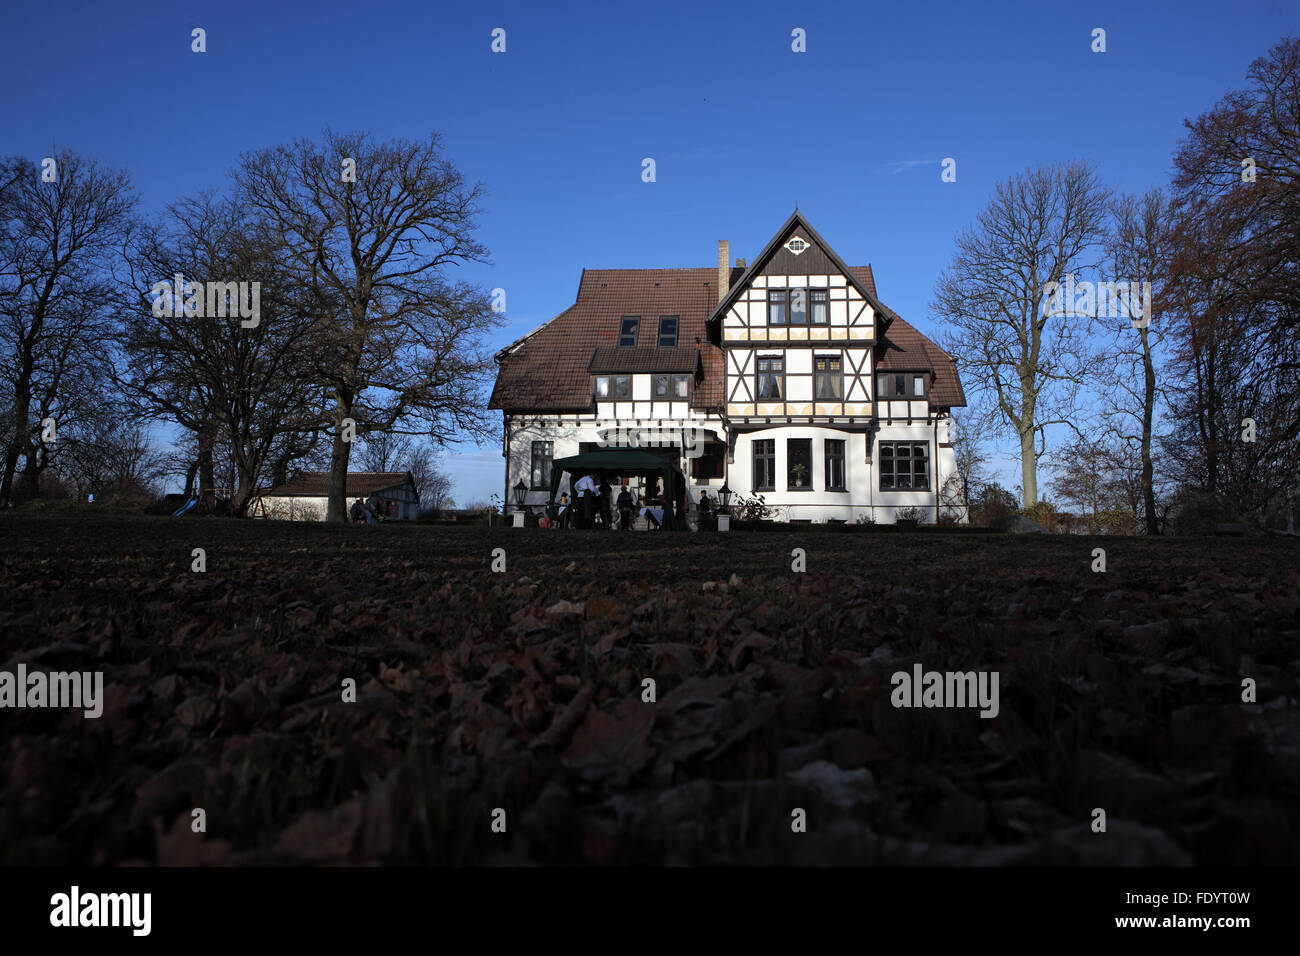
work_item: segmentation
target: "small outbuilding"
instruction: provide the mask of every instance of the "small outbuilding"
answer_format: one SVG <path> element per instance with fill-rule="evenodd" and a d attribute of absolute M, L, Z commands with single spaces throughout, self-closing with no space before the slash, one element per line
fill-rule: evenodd
<path fill-rule="evenodd" d="M 298 472 L 288 481 L 261 494 L 250 509 L 251 516 L 280 520 L 324 521 L 328 514 L 329 472 Z M 363 498 L 383 517 L 389 520 L 416 520 L 419 504 L 419 491 L 410 472 L 350 472 L 347 477 L 346 498 L 349 508 L 356 498 Z"/>

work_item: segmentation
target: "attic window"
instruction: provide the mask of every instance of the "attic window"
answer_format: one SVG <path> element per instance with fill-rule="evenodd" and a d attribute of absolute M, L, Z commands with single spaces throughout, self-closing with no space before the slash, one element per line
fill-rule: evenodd
<path fill-rule="evenodd" d="M 639 324 L 639 316 L 622 316 L 618 347 L 636 347 L 637 335 Z"/>
<path fill-rule="evenodd" d="M 809 244 L 804 240 L 797 237 L 793 237 L 783 246 L 792 253 L 797 256 L 807 249 Z"/>
<path fill-rule="evenodd" d="M 658 348 L 672 348 L 677 346 L 678 326 L 678 316 L 660 316 L 659 323 Z"/>

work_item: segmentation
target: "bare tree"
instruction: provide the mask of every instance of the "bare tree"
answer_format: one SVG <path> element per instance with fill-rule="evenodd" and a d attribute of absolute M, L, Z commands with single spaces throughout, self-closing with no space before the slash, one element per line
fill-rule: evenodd
<path fill-rule="evenodd" d="M 70 409 L 64 402 L 69 378 L 103 362 L 112 289 L 108 273 L 109 260 L 128 231 L 135 200 L 127 176 L 70 151 L 57 152 L 40 170 L 25 158 L 11 158 L 0 163 L 0 305 L 0 366 L 10 420 L 0 479 L 0 507 L 11 503 L 18 460 L 27 457 L 24 479 L 28 494 L 36 494 L 41 462 L 42 418 L 68 423 Z"/>
<path fill-rule="evenodd" d="M 1050 285 L 1091 267 L 1090 257 L 1103 237 L 1108 196 L 1087 164 L 1077 162 L 1031 170 L 996 185 L 994 197 L 978 216 L 976 227 L 960 233 L 953 263 L 938 280 L 933 310 L 953 328 L 942 344 L 963 359 L 963 372 L 975 391 L 987 395 L 998 412 L 998 421 L 1019 439 L 1025 506 L 1038 501 L 1037 462 L 1045 444 L 1045 429 L 1058 424 L 1074 427 L 1079 388 L 1098 357 L 1087 352 L 1082 321 L 1053 309 L 1049 297 Z"/>
<path fill-rule="evenodd" d="M 121 338 L 128 361 L 118 381 L 143 416 L 169 418 L 195 433 L 202 490 L 215 492 L 217 463 L 214 451 L 220 435 L 226 439 L 234 472 L 229 482 L 234 514 L 245 514 L 255 488 L 275 481 L 277 469 L 287 471 L 287 459 L 303 454 L 327 425 L 318 404 L 313 402 L 315 358 L 320 341 L 317 305 L 296 281 L 275 235 L 232 202 L 207 195 L 170 206 L 163 225 L 139 231 L 129 257 L 131 280 L 122 309 Z M 242 306 L 256 306 L 256 315 L 246 316 L 225 298 L 232 293 L 228 283 L 245 285 L 233 291 Z M 182 292 L 190 282 L 196 295 L 187 310 Z"/>
<path fill-rule="evenodd" d="M 374 431 L 430 434 L 440 442 L 485 428 L 488 421 L 482 395 L 492 365 L 481 340 L 497 322 L 484 291 L 446 277 L 451 266 L 486 260 L 486 250 L 471 237 L 483 187 L 466 183 L 461 173 L 441 154 L 439 139 L 377 143 L 367 134 L 336 134 L 326 129 L 323 144 L 305 141 L 245 155 L 237 174 L 243 203 L 270 222 L 286 245 L 300 279 L 332 307 L 332 322 L 316 368 L 334 428 L 328 521 L 346 521 L 346 480 L 351 449 L 347 426 L 354 426 L 359 437 Z"/>
<path fill-rule="evenodd" d="M 60 460 L 59 473 L 75 486 L 79 499 L 91 494 L 96 496 L 129 495 L 157 497 L 168 466 L 167 457 L 155 448 L 146 429 L 137 424 L 132 424 L 121 408 L 106 406 L 99 413 L 78 424 L 68 437 L 66 453 Z"/>
<path fill-rule="evenodd" d="M 440 468 L 431 448 L 426 445 L 416 450 L 410 458 L 409 468 L 419 490 L 421 509 L 436 512 L 451 506 L 451 489 L 453 483 L 451 477 Z"/>
<path fill-rule="evenodd" d="M 1186 124 L 1190 133 L 1175 157 L 1174 195 L 1182 211 L 1171 278 L 1177 312 L 1173 317 L 1171 367 L 1179 381 L 1171 388 L 1173 428 L 1162 445 L 1177 466 L 1180 480 L 1212 495 L 1229 497 L 1244 513 L 1264 513 L 1300 492 L 1295 476 L 1300 473 L 1300 226 L 1300 38 L 1286 38 L 1249 67 L 1247 88 L 1229 93 L 1207 113 Z"/>
<path fill-rule="evenodd" d="M 366 471 L 409 471 L 418 490 L 422 509 L 439 511 L 450 497 L 451 480 L 439 467 L 433 450 L 427 442 L 419 441 L 405 435 L 382 432 L 370 432 L 366 436 L 359 450 L 361 463 Z"/>
<path fill-rule="evenodd" d="M 372 431 L 365 435 L 359 450 L 360 463 L 365 471 L 384 472 L 395 470 L 401 465 L 404 471 L 417 445 L 407 436 L 388 432 Z"/>
<path fill-rule="evenodd" d="M 953 409 L 949 429 L 949 434 L 955 457 L 957 485 L 960 489 L 960 502 L 944 502 L 968 515 L 973 493 L 981 487 L 986 478 L 985 467 L 988 461 L 986 443 L 990 430 L 990 415 L 969 409 Z"/>
<path fill-rule="evenodd" d="M 1109 325 L 1112 341 L 1100 391 L 1107 408 L 1108 429 L 1115 437 L 1136 447 L 1141 463 L 1141 496 L 1147 534 L 1158 534 L 1160 530 L 1156 506 L 1153 455 L 1154 420 L 1161 393 L 1157 381 L 1157 356 L 1169 332 L 1166 323 L 1167 282 L 1173 263 L 1174 212 L 1166 196 L 1157 189 L 1140 196 L 1122 195 L 1112 203 L 1112 228 L 1106 244 L 1112 279 L 1149 290 L 1149 294 L 1119 299 L 1123 314 Z"/>

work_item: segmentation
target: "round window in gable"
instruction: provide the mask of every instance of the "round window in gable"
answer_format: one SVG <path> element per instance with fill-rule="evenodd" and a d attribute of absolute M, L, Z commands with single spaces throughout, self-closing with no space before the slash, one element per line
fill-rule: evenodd
<path fill-rule="evenodd" d="M 797 237 L 793 237 L 785 244 L 785 248 L 797 256 L 807 249 L 809 244 L 804 240 Z"/>

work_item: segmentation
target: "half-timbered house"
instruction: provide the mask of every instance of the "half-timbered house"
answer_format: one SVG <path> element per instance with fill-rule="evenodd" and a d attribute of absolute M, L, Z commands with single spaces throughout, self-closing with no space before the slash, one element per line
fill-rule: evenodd
<path fill-rule="evenodd" d="M 498 375 L 490 406 L 503 412 L 506 502 L 515 501 L 513 490 L 523 480 L 526 506 L 540 506 L 548 497 L 551 460 L 602 447 L 632 446 L 670 457 L 690 476 L 692 501 L 706 488 L 712 498 L 723 485 L 744 499 L 760 494 L 784 521 L 853 521 L 865 516 L 887 523 L 913 507 L 928 524 L 945 514 L 962 519 L 949 426 L 951 409 L 965 404 L 954 358 L 879 301 L 870 266 L 849 268 L 797 210 L 751 263 L 730 260 L 729 243 L 719 242 L 717 269 L 583 270 L 575 305 L 497 353 Z"/>

